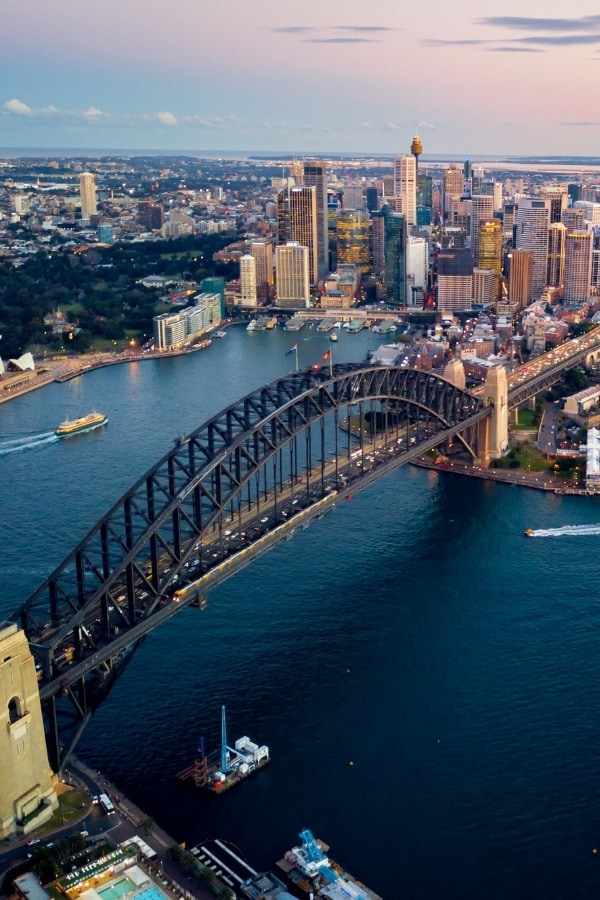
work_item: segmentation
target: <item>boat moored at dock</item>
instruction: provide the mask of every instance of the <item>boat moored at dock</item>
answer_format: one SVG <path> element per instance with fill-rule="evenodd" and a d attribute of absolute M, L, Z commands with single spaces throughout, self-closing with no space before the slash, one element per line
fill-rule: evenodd
<path fill-rule="evenodd" d="M 305 320 L 298 315 L 294 315 L 288 320 L 284 326 L 284 331 L 298 331 L 302 329 L 305 324 Z"/>
<path fill-rule="evenodd" d="M 315 837 L 309 829 L 305 829 L 298 834 L 303 844 L 286 852 L 284 858 L 277 862 L 277 867 L 284 875 L 289 884 L 303 895 L 331 900 L 382 900 L 379 896 L 344 870 L 341 866 L 327 855 L 329 847 Z"/>
<path fill-rule="evenodd" d="M 72 420 L 67 419 L 58 426 L 55 430 L 56 437 L 65 437 L 80 432 L 94 429 L 103 425 L 107 422 L 107 415 L 98 412 L 94 412 L 85 416 Z"/>
<path fill-rule="evenodd" d="M 335 320 L 326 318 L 321 320 L 317 327 L 317 332 L 322 333 L 329 333 L 333 329 L 335 325 Z"/>

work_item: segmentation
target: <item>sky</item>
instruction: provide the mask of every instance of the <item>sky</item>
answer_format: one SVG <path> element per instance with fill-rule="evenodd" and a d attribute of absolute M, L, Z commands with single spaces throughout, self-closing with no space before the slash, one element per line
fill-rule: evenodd
<path fill-rule="evenodd" d="M 493 3 L 482 0 L 412 0 L 337 0 L 264 0 L 252 3 L 241 0 L 89 0 L 3 0 L 0 33 L 0 147 L 217 151 L 265 151 L 399 154 L 408 151 L 413 134 L 420 134 L 425 154 L 472 155 L 598 155 L 600 145 L 600 7 L 597 0 L 515 0 Z"/>

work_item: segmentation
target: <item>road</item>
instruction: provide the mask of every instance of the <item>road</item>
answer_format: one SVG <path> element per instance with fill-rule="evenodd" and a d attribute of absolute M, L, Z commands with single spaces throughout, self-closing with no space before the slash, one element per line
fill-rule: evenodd
<path fill-rule="evenodd" d="M 546 404 L 543 415 L 538 434 L 538 438 L 537 447 L 540 452 L 545 453 L 547 457 L 555 455 L 556 451 L 556 433 L 560 411 L 560 401 Z"/>

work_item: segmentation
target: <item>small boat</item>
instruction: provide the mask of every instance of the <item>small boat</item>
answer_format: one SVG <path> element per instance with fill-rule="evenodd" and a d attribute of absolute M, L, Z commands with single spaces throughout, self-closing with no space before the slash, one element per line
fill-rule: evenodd
<path fill-rule="evenodd" d="M 72 434 L 98 427 L 105 424 L 107 420 L 107 415 L 100 413 L 94 412 L 85 416 L 72 420 L 67 419 L 58 426 L 55 430 L 55 435 L 59 437 L 68 436 Z"/>
<path fill-rule="evenodd" d="M 334 331 L 330 333 L 329 340 L 333 342 L 337 342 L 338 340 L 338 335 L 336 331 Z"/>
<path fill-rule="evenodd" d="M 224 338 L 228 335 L 226 330 L 221 330 L 214 333 L 214 337 L 217 338 Z"/>
<path fill-rule="evenodd" d="M 529 536 L 533 536 L 535 533 L 534 529 L 530 528 L 529 528 L 524 531 L 524 535 Z"/>
<path fill-rule="evenodd" d="M 257 320 L 253 319 L 248 323 L 246 330 L 248 331 L 252 331 L 256 330 L 257 326 L 256 321 Z"/>

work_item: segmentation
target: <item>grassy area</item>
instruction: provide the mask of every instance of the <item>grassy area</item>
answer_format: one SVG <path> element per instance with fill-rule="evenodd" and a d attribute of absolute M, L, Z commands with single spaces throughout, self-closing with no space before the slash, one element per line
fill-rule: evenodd
<path fill-rule="evenodd" d="M 527 406 L 523 406 L 518 408 L 518 424 L 511 425 L 512 430 L 538 430 L 538 423 L 533 421 L 536 416 L 536 411 Z"/>
<path fill-rule="evenodd" d="M 86 815 L 90 805 L 90 798 L 86 793 L 76 788 L 70 788 L 62 784 L 57 786 L 57 790 L 59 805 L 52 818 L 34 833 L 36 837 L 42 837 L 65 825 L 78 821 Z"/>
<path fill-rule="evenodd" d="M 536 447 L 528 442 L 521 442 L 512 447 L 508 455 L 498 460 L 494 460 L 493 467 L 501 469 L 513 470 L 518 469 L 522 471 L 535 472 L 547 472 L 552 471 L 552 465 Z"/>

